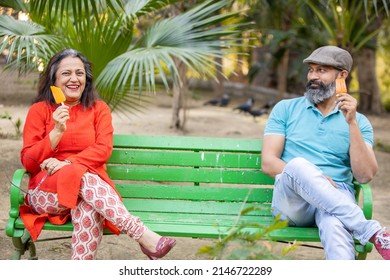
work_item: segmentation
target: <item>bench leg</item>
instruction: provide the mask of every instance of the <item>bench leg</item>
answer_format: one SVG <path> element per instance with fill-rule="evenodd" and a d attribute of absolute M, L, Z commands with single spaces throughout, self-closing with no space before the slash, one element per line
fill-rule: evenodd
<path fill-rule="evenodd" d="M 366 260 L 367 256 L 368 253 L 372 251 L 373 247 L 373 244 L 369 242 L 364 246 L 360 244 L 355 244 L 356 260 Z"/>
<path fill-rule="evenodd" d="M 366 260 L 367 256 L 367 252 L 363 253 L 358 253 L 356 257 L 356 260 Z"/>
<path fill-rule="evenodd" d="M 24 255 L 26 251 L 29 251 L 29 259 L 32 260 L 36 260 L 38 259 L 36 255 L 36 248 L 34 243 L 31 239 L 30 235 L 27 230 L 24 230 L 23 236 L 19 237 L 12 237 L 12 241 L 14 246 L 14 253 L 12 257 L 13 260 L 20 260 L 22 255 Z"/>

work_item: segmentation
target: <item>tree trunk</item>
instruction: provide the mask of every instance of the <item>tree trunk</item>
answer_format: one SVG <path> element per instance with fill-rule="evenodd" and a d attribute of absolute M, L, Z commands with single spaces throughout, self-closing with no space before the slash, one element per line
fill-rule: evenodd
<path fill-rule="evenodd" d="M 269 50 L 269 46 L 264 46 L 260 47 L 257 47 L 253 48 L 252 52 L 252 56 L 253 64 L 262 65 L 261 70 L 257 72 L 252 81 L 251 82 L 252 85 L 258 86 L 271 87 L 272 80 L 271 75 L 270 66 L 270 62 L 272 58 L 272 56 Z"/>
<path fill-rule="evenodd" d="M 223 83 L 225 79 L 222 72 L 223 70 L 222 65 L 223 61 L 221 57 L 215 57 L 216 64 L 215 66 L 216 76 L 216 80 L 213 80 L 212 83 L 214 94 L 215 97 L 218 98 L 222 96 L 224 91 L 224 85 Z"/>
<path fill-rule="evenodd" d="M 178 70 L 180 79 L 178 78 L 174 81 L 173 86 L 173 96 L 172 111 L 172 115 L 171 128 L 183 130 L 185 126 L 186 119 L 186 115 L 185 100 L 188 90 L 188 82 L 186 74 L 187 66 L 182 62 L 176 59 L 175 60 L 176 66 Z M 183 111 L 183 118 L 181 121 L 180 114 Z"/>
<path fill-rule="evenodd" d="M 287 91 L 287 80 L 289 61 L 289 51 L 286 47 L 281 61 L 278 65 L 277 72 L 277 77 L 278 81 L 277 85 L 278 93 L 278 100 L 281 100 L 285 98 L 285 94 Z"/>
<path fill-rule="evenodd" d="M 231 76 L 229 80 L 229 81 L 241 83 L 246 83 L 247 81 L 247 74 L 244 73 L 244 67 L 245 63 L 244 63 L 246 59 L 244 55 L 238 54 L 237 53 L 237 58 L 236 62 L 234 66 L 234 75 Z M 241 51 L 244 52 L 245 52 L 245 50 Z"/>
<path fill-rule="evenodd" d="M 381 96 L 376 73 L 376 52 L 372 49 L 365 48 L 360 50 L 354 59 L 356 64 L 357 72 L 357 76 L 359 87 L 360 96 L 359 101 L 359 110 L 366 113 L 376 114 L 380 114 L 385 111 L 383 105 L 381 101 Z"/>

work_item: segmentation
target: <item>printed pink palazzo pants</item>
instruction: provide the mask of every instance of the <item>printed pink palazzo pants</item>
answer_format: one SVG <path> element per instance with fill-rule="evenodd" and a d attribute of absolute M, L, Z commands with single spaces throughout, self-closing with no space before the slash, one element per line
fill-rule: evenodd
<path fill-rule="evenodd" d="M 101 241 L 103 234 L 103 221 L 106 219 L 116 225 L 120 231 L 137 240 L 142 236 L 146 229 L 145 225 L 141 222 L 139 218 L 130 214 L 123 204 L 120 198 L 113 188 L 99 177 L 98 175 L 86 172 L 82 178 L 78 202 L 75 209 L 70 209 L 58 204 L 57 194 L 48 192 L 40 191 L 38 187 L 33 190 L 28 190 L 28 202 L 33 211 L 39 214 L 47 213 L 57 215 L 62 215 L 71 213 L 71 217 L 74 228 L 72 235 L 72 259 L 95 259 L 98 247 Z"/>

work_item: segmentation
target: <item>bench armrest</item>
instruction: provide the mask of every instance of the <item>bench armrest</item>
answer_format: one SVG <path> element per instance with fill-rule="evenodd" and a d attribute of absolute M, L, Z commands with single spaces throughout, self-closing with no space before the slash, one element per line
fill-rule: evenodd
<path fill-rule="evenodd" d="M 6 232 L 7 236 L 11 237 L 15 236 L 15 228 L 14 224 L 20 213 L 19 208 L 20 205 L 24 205 L 24 194 L 22 190 L 23 179 L 25 175 L 30 176 L 25 169 L 17 169 L 14 173 L 11 183 L 10 190 L 10 206 L 9 217 L 8 222 L 6 226 Z"/>
<path fill-rule="evenodd" d="M 361 196 L 362 206 L 362 208 L 364 215 L 367 219 L 372 219 L 373 207 L 373 202 L 371 186 L 368 184 L 361 184 L 355 181 L 354 182 L 354 188 L 355 186 L 356 193 L 355 198 L 358 203 Z"/>

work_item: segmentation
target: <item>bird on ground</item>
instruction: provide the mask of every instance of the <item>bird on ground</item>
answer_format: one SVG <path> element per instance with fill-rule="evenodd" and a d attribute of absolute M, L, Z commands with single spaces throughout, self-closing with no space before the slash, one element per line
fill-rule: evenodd
<path fill-rule="evenodd" d="M 241 112 L 248 113 L 250 109 L 251 109 L 254 104 L 255 101 L 254 98 L 249 98 L 246 102 L 234 108 L 233 110 L 239 110 L 240 114 Z"/>
<path fill-rule="evenodd" d="M 268 114 L 268 109 L 266 108 L 262 108 L 255 110 L 249 109 L 248 112 L 251 116 L 253 116 L 254 119 L 256 119 L 256 117 L 259 117 L 265 114 Z"/>
<path fill-rule="evenodd" d="M 230 100 L 230 98 L 229 94 L 226 93 L 225 92 L 221 98 L 212 99 L 204 103 L 204 105 L 209 105 L 216 106 L 225 107 L 229 104 Z"/>
<path fill-rule="evenodd" d="M 272 101 L 268 101 L 263 107 L 263 108 L 270 109 L 271 108 L 277 103 L 276 100 L 270 100 Z"/>

